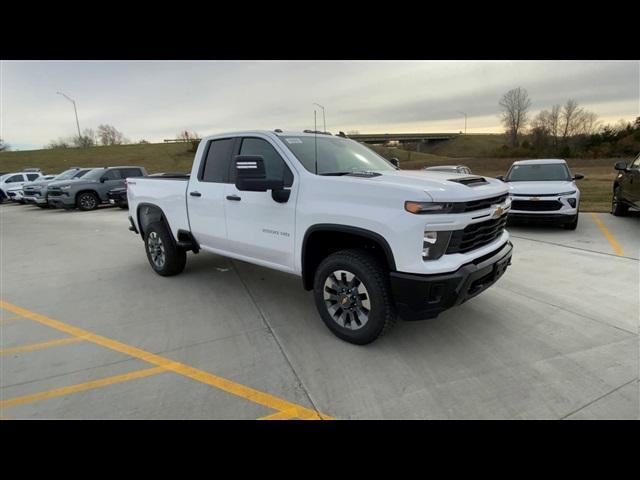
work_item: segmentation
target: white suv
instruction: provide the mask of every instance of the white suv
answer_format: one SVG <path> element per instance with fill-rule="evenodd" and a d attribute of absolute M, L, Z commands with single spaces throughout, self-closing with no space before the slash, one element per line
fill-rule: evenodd
<path fill-rule="evenodd" d="M 20 187 L 26 183 L 34 181 L 43 175 L 39 172 L 18 172 L 14 173 L 10 173 L 0 176 L 0 203 L 9 198 L 8 190 L 13 187 Z"/>
<path fill-rule="evenodd" d="M 581 174 L 572 175 L 565 160 L 559 159 L 518 160 L 512 164 L 506 176 L 497 177 L 508 184 L 512 202 L 508 220 L 518 220 L 537 221 L 561 225 L 567 229 L 573 230 L 577 228 L 580 197 L 580 192 L 575 181 L 585 177 Z"/>

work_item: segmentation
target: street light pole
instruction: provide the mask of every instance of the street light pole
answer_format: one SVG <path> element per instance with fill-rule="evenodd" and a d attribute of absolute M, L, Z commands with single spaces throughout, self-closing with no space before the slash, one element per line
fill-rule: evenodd
<path fill-rule="evenodd" d="M 81 138 L 80 128 L 78 118 L 77 110 L 75 101 L 63 93 L 61 92 L 55 92 L 60 95 L 61 95 L 71 102 L 73 104 L 77 126 L 78 136 L 79 141 Z"/>
<path fill-rule="evenodd" d="M 465 120 L 465 129 L 464 131 L 466 136 L 467 130 L 467 113 L 459 111 L 458 113 L 462 114 L 463 116 L 464 114 Z"/>
<path fill-rule="evenodd" d="M 323 113 L 323 131 L 326 132 L 326 124 L 325 111 L 325 107 L 317 103 L 312 103 L 315 105 L 316 105 L 322 109 Z"/>

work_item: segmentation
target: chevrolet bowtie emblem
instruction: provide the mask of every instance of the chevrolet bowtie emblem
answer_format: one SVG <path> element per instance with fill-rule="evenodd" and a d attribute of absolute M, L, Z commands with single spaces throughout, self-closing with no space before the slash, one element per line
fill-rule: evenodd
<path fill-rule="evenodd" d="M 500 206 L 498 206 L 494 211 L 492 217 L 492 218 L 496 219 L 502 216 L 505 210 Z"/>

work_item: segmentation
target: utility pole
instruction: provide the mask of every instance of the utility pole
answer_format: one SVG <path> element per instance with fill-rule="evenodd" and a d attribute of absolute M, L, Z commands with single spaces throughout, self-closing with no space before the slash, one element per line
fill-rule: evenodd
<path fill-rule="evenodd" d="M 457 112 L 465 116 L 465 127 L 464 132 L 466 136 L 467 130 L 467 113 L 459 111 Z"/>
<path fill-rule="evenodd" d="M 326 124 L 325 111 L 325 107 L 317 103 L 313 103 L 313 105 L 316 105 L 322 109 L 323 113 L 323 131 L 326 132 Z"/>
<path fill-rule="evenodd" d="M 75 115 L 77 127 L 78 135 L 78 140 L 80 141 L 82 137 L 80 132 L 80 128 L 78 118 L 77 110 L 75 101 L 63 93 L 61 92 L 55 92 L 60 95 L 61 95 L 71 102 L 73 104 L 74 108 Z"/>

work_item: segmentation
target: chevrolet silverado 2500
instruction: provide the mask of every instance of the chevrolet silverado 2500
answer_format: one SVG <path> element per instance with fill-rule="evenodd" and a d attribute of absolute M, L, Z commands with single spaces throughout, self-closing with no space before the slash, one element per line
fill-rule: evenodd
<path fill-rule="evenodd" d="M 300 276 L 305 289 L 313 290 L 316 306 L 327 327 L 339 338 L 355 344 L 368 344 L 386 331 L 398 317 L 408 320 L 430 318 L 481 293 L 504 273 L 511 260 L 512 246 L 505 225 L 510 205 L 507 185 L 495 179 L 447 172 L 403 171 L 366 147 L 348 138 L 319 132 L 285 132 L 280 130 L 238 132 L 204 138 L 199 145 L 190 175 L 134 178 L 127 181 L 130 229 L 141 235 L 150 267 L 163 277 L 180 273 L 185 267 L 187 251 L 207 251 Z"/>

